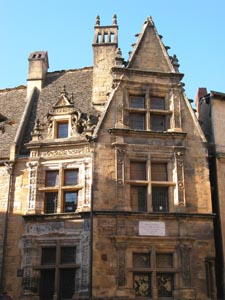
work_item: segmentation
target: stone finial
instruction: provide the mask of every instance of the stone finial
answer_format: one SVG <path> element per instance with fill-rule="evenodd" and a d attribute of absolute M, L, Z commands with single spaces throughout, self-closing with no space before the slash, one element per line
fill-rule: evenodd
<path fill-rule="evenodd" d="M 153 26 L 155 26 L 153 20 L 151 16 L 148 16 L 147 18 L 147 22 Z"/>
<path fill-rule="evenodd" d="M 117 25 L 117 15 L 115 13 L 113 16 L 112 25 Z"/>
<path fill-rule="evenodd" d="M 180 65 L 179 66 L 179 62 L 177 56 L 175 54 L 171 57 L 171 61 L 176 71 L 180 71 L 178 69 Z"/>
<path fill-rule="evenodd" d="M 100 26 L 100 16 L 98 14 L 96 17 L 96 24 L 94 25 L 99 26 Z"/>
<path fill-rule="evenodd" d="M 124 60 L 122 57 L 122 52 L 120 48 L 117 48 L 115 56 L 115 65 L 118 66 L 123 66 Z"/>
<path fill-rule="evenodd" d="M 61 95 L 65 95 L 63 96 L 67 97 L 66 85 L 63 85 L 63 88 L 61 92 Z"/>
<path fill-rule="evenodd" d="M 69 99 L 71 104 L 75 103 L 74 102 L 74 95 L 72 91 L 71 95 L 70 99 Z"/>
<path fill-rule="evenodd" d="M 31 135 L 32 135 L 32 141 L 38 141 L 40 139 L 41 135 L 42 127 L 40 123 L 40 121 L 38 118 L 35 123 L 35 125 Z"/>

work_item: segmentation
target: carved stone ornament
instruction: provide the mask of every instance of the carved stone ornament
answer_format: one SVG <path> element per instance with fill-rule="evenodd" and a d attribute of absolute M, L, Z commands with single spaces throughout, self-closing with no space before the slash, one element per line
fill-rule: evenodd
<path fill-rule="evenodd" d="M 55 105 L 50 109 L 46 115 L 46 120 L 42 124 L 37 118 L 34 129 L 32 133 L 33 141 L 44 139 L 50 139 L 54 138 L 54 133 L 56 129 L 53 128 L 58 120 L 64 120 L 64 118 L 68 120 L 69 130 L 69 137 L 82 137 L 88 140 L 92 140 L 93 139 L 92 135 L 98 121 L 98 117 L 84 113 L 74 107 L 73 93 L 70 97 L 66 90 L 65 85 Z"/>
<path fill-rule="evenodd" d="M 0 115 L 0 130 L 2 133 L 3 134 L 5 133 L 5 129 L 6 125 L 10 125 L 10 126 L 14 124 L 14 123 L 11 119 L 6 117 L 1 114 Z"/>

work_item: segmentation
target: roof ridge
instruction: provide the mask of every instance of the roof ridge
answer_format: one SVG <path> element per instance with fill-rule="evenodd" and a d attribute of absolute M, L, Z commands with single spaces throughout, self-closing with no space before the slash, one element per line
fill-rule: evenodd
<path fill-rule="evenodd" d="M 20 86 L 12 87 L 8 88 L 0 89 L 0 92 L 7 92 L 15 90 L 25 89 L 28 87 L 25 85 L 18 85 Z"/>
<path fill-rule="evenodd" d="M 87 66 L 85 67 L 73 69 L 69 69 L 65 70 L 66 69 L 51 71 L 53 72 L 47 72 L 48 76 L 49 74 L 62 73 L 70 72 L 79 71 L 93 69 L 93 66 Z"/>

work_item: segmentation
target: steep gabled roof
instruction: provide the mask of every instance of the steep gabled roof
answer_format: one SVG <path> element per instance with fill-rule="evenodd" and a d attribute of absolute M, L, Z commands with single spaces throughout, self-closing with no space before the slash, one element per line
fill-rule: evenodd
<path fill-rule="evenodd" d="M 167 72 L 165 73 L 176 72 L 171 62 L 166 49 L 162 42 L 160 37 L 151 18 L 152 17 L 148 17 L 142 28 L 142 32 L 138 35 L 138 39 L 136 44 L 135 44 L 134 48 L 127 65 L 128 68 L 138 69 L 146 71 Z M 145 58 L 148 57 L 148 59 Z"/>
<path fill-rule="evenodd" d="M 22 86 L 16 88 L 1 90 L 0 93 L 0 106 L 1 110 L 2 122 L 0 120 L 0 125 L 2 125 L 0 132 L 0 160 L 9 159 L 10 153 L 10 147 L 14 140 L 16 136 L 17 130 L 18 130 L 25 106 L 26 106 L 26 87 Z"/>
<path fill-rule="evenodd" d="M 60 103 L 66 105 L 67 98 L 63 97 L 62 91 L 65 87 L 69 98 L 72 97 L 73 101 L 67 104 L 78 110 L 82 113 L 90 114 L 96 116 L 96 118 L 99 113 L 92 106 L 92 79 L 93 67 L 85 67 L 87 68 L 73 70 L 63 71 L 58 71 L 46 74 L 45 86 L 42 89 L 38 97 L 34 101 L 29 120 L 26 129 L 24 136 L 23 144 L 28 143 L 32 139 L 31 135 L 34 129 L 35 125 L 38 119 L 42 123 L 45 119 L 49 111 L 54 107 L 60 105 Z M 21 153 L 26 154 L 27 150 L 23 148 Z"/>

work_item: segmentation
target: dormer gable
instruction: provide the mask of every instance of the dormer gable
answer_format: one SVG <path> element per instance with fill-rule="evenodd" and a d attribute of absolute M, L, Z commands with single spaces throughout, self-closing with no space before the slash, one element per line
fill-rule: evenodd
<path fill-rule="evenodd" d="M 176 72 L 176 68 L 171 61 L 167 51 L 169 47 L 166 47 L 163 43 L 161 39 L 162 38 L 158 33 L 156 29 L 153 21 L 151 17 L 148 17 L 146 21 L 143 26 L 141 33 L 137 35 L 137 42 L 133 46 L 134 48 L 130 55 L 128 63 L 127 68 L 129 68 L 147 71 L 163 72 L 168 73 L 172 72 Z"/>
<path fill-rule="evenodd" d="M 68 108 L 73 107 L 73 93 L 69 98 L 67 91 L 66 93 L 66 88 L 64 84 L 63 89 L 63 91 L 62 91 L 60 96 L 57 102 L 56 103 L 53 107 L 55 109 L 66 108 L 64 109 Z"/>

